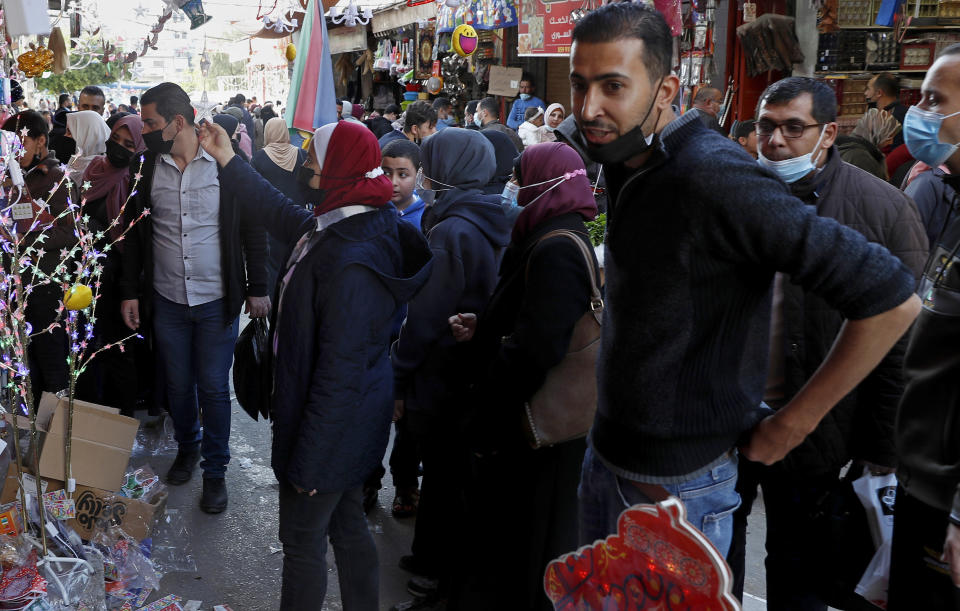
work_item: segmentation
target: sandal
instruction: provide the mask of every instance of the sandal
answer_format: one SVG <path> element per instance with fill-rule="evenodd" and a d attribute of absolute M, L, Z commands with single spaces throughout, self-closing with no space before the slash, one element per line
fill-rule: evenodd
<path fill-rule="evenodd" d="M 420 494 L 418 489 L 414 487 L 398 490 L 393 502 L 392 513 L 394 517 L 401 518 L 414 517 L 417 513 Z"/>

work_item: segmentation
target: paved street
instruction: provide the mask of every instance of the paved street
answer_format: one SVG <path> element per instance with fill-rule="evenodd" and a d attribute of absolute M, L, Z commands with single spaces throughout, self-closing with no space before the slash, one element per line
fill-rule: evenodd
<path fill-rule="evenodd" d="M 177 594 L 185 600 L 201 600 L 205 610 L 216 604 L 228 604 L 235 611 L 270 611 L 278 608 L 282 555 L 277 537 L 278 509 L 276 482 L 269 466 L 270 430 L 266 422 L 254 422 L 234 403 L 231 445 L 232 457 L 228 475 L 230 507 L 222 516 L 208 516 L 197 507 L 201 488 L 199 471 L 190 483 L 169 489 L 168 509 L 183 517 L 190 534 L 190 549 L 198 571 L 172 573 L 162 578 L 162 594 Z M 400 556 L 408 553 L 413 530 L 413 519 L 397 520 L 389 515 L 394 493 L 389 475 L 385 479 L 378 506 L 368 518 L 379 551 L 381 563 L 381 608 L 385 610 L 398 601 L 410 598 L 405 589 L 408 574 L 396 567 Z M 172 462 L 176 450 L 156 427 L 146 433 L 147 448 L 139 447 L 133 460 L 136 465 L 149 464 L 162 474 Z M 747 610 L 765 609 L 762 567 L 759 558 L 762 536 L 759 528 L 752 528 L 749 539 L 751 564 L 746 588 L 751 594 L 743 607 Z M 332 550 L 329 554 L 329 591 L 325 611 L 341 610 Z M 167 449 L 158 455 L 150 454 L 163 444 Z M 757 503 L 755 518 L 762 512 L 762 504 Z"/>

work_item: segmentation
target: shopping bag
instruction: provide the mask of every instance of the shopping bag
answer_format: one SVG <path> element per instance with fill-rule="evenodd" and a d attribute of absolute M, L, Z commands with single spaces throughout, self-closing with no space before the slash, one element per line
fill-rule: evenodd
<path fill-rule="evenodd" d="M 867 473 L 853 482 L 853 487 L 865 510 L 872 537 L 876 548 L 876 552 L 855 589 L 856 593 L 874 605 L 882 609 L 886 609 L 895 502 L 897 485 L 896 477 L 892 474 L 882 475 L 874 475 Z"/>
<path fill-rule="evenodd" d="M 272 384 L 268 323 L 265 318 L 256 318 L 251 320 L 241 333 L 235 344 L 233 372 L 234 389 L 238 401 L 245 411 L 256 421 L 260 415 L 265 419 L 269 419 L 269 407 Z"/>

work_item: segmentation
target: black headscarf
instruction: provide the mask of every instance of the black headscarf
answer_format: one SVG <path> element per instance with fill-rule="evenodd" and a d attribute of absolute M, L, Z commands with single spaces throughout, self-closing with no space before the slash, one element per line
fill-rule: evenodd
<path fill-rule="evenodd" d="M 496 163 L 496 169 L 493 177 L 482 191 L 487 194 L 500 194 L 511 175 L 515 160 L 519 157 L 519 152 L 509 137 L 504 133 L 494 130 L 481 130 L 480 134 L 490 141 L 494 148 Z"/>

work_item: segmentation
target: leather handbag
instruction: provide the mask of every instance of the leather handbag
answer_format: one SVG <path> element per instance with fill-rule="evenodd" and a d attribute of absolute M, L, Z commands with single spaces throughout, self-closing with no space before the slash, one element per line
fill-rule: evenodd
<path fill-rule="evenodd" d="M 564 237 L 577 245 L 585 260 L 591 282 L 591 294 L 589 308 L 575 325 L 568 351 L 563 360 L 548 371 L 544 383 L 526 404 L 522 423 L 525 434 L 531 446 L 536 449 L 579 438 L 585 437 L 593 422 L 597 406 L 597 386 L 595 366 L 600 346 L 602 315 L 604 306 L 597 280 L 599 273 L 595 268 L 591 251 L 577 233 L 569 230 L 556 230 L 546 234 L 538 240 L 537 244 L 553 237 Z"/>

